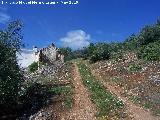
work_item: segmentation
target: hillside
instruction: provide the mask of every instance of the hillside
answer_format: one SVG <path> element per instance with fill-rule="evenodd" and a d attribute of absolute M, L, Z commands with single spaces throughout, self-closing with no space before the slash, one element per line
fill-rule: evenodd
<path fill-rule="evenodd" d="M 160 21 L 158 20 L 154 25 L 146 26 L 137 34 L 131 36 L 122 42 L 114 43 L 90 43 L 90 45 L 79 50 L 73 50 L 70 48 L 58 48 L 53 44 L 47 47 L 41 49 L 33 53 L 37 59 L 24 70 L 18 65 L 16 54 L 21 51 L 22 44 L 21 41 L 21 24 L 17 21 L 10 23 L 9 28 L 11 29 L 4 31 L 0 31 L 1 38 L 0 45 L 2 49 L 0 52 L 1 56 L 0 75 L 0 119 L 13 120 L 90 120 L 160 120 L 160 44 Z"/>

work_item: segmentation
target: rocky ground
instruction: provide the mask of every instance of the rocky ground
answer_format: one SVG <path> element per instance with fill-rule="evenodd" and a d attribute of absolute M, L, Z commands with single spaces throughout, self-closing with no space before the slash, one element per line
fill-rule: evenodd
<path fill-rule="evenodd" d="M 90 96 L 91 92 L 84 85 L 82 81 L 82 77 L 78 68 L 74 61 L 72 63 L 70 62 L 63 64 L 58 62 L 55 64 L 48 66 L 43 66 L 38 70 L 34 73 L 25 73 L 25 82 L 23 83 L 21 96 L 19 101 L 21 102 L 19 109 L 20 110 L 15 113 L 19 113 L 18 116 L 14 116 L 18 120 L 81 120 L 109 120 L 106 117 L 102 118 L 96 117 L 97 111 L 98 111 L 97 107 L 91 99 Z M 160 63 L 146 63 L 142 61 L 123 61 L 119 62 L 111 61 L 104 61 L 98 62 L 94 64 L 90 64 L 85 61 L 83 61 L 91 70 L 96 79 L 101 81 L 105 88 L 110 91 L 114 95 L 125 103 L 124 109 L 126 116 L 121 119 L 128 120 L 160 120 L 159 114 L 160 104 L 159 102 L 160 98 Z M 113 117 L 112 120 L 116 120 Z"/>
<path fill-rule="evenodd" d="M 159 116 L 160 114 L 160 67 L 160 63 L 156 62 L 149 62 L 147 63 L 143 61 L 137 61 L 130 61 L 126 62 L 122 61 L 121 62 L 109 61 L 102 61 L 91 65 L 92 69 L 103 81 L 111 86 L 118 92 L 119 89 L 119 95 L 126 97 L 131 101 L 136 104 L 146 109 L 150 110 L 153 115 Z M 136 114 L 136 109 L 135 112 Z M 148 115 L 143 115 L 146 116 Z"/>
<path fill-rule="evenodd" d="M 21 88 L 22 90 L 20 101 L 22 103 L 21 108 L 19 112 L 20 113 L 17 118 L 19 120 L 45 120 L 56 119 L 56 120 L 60 119 L 60 114 L 69 109 L 72 105 L 72 86 L 71 81 L 72 77 L 71 72 L 72 64 L 68 63 L 65 64 L 63 63 L 58 62 L 48 66 L 43 66 L 38 70 L 36 72 L 32 73 L 25 72 L 24 77 L 25 80 Z"/>
<path fill-rule="evenodd" d="M 82 82 L 81 76 L 79 72 L 78 68 L 76 64 L 74 64 L 73 74 L 74 80 L 73 78 L 74 94 L 75 92 L 74 97 L 74 105 L 72 109 L 67 113 L 64 115 L 62 120 L 96 120 L 96 107 L 91 101 L 89 97 L 89 92 L 84 86 Z"/>
<path fill-rule="evenodd" d="M 159 98 L 159 63 L 144 63 L 140 61 L 138 62 L 121 62 L 123 63 L 117 62 L 107 61 L 103 61 L 95 64 L 91 64 L 92 73 L 97 79 L 102 80 L 103 85 L 125 103 L 125 110 L 128 117 L 123 119 L 140 120 L 159 120 L 159 117 L 152 114 L 154 113 L 153 108 L 157 112 L 159 109 L 159 102 L 158 104 Z M 63 86 L 72 86 L 73 93 L 72 96 L 73 98 L 72 105 L 69 109 L 65 105 L 64 95 L 60 94 L 52 97 L 51 102 L 40 109 L 34 114 L 29 117 L 30 120 L 45 120 L 49 119 L 62 120 L 96 120 L 101 119 L 96 117 L 97 108 L 89 98 L 90 93 L 84 86 L 82 82 L 81 76 L 78 69 L 76 64 L 73 66 L 69 63 L 70 69 L 65 65 L 60 66 L 58 72 L 54 72 L 54 78 L 58 78 L 51 84 Z M 49 68 L 45 68 L 41 71 L 45 70 L 45 72 L 41 72 L 43 76 L 49 75 L 48 78 L 53 79 L 52 74 L 47 74 L 49 73 L 53 73 L 52 70 L 56 68 L 50 66 Z M 47 85 L 51 83 L 43 80 L 36 80 L 39 83 Z M 132 69 L 133 65 L 135 68 L 134 64 L 138 64 L 136 69 Z M 145 109 L 143 103 L 145 103 L 146 107 Z M 65 80 L 69 78 L 71 81 Z M 66 77 L 70 75 L 73 77 Z M 104 120 L 108 118 L 101 118 Z M 48 69 L 50 72 L 47 73 Z"/>

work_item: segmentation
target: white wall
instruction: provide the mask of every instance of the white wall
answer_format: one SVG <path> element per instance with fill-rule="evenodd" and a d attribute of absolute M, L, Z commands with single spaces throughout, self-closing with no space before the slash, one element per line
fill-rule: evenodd
<path fill-rule="evenodd" d="M 25 68 L 29 66 L 31 63 L 39 61 L 38 60 L 38 56 L 35 55 L 33 50 L 26 49 L 22 49 L 22 51 L 19 55 L 19 53 L 17 53 L 17 57 L 18 63 L 20 66 L 21 67 Z"/>

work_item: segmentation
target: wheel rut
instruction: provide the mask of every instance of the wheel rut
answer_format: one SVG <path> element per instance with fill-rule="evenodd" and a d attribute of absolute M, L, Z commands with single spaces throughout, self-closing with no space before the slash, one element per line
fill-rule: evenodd
<path fill-rule="evenodd" d="M 92 102 L 89 97 L 89 93 L 87 89 L 84 86 L 82 82 L 81 76 L 79 72 L 78 67 L 75 63 L 74 65 L 73 74 L 73 84 L 75 93 L 74 96 L 74 103 L 73 107 L 69 112 L 63 119 L 64 120 L 96 120 L 96 119 L 95 115 L 97 111 L 96 112 L 96 108 L 95 106 Z"/>

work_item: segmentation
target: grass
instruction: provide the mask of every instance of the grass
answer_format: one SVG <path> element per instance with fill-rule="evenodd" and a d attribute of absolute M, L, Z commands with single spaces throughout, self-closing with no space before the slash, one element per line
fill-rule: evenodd
<path fill-rule="evenodd" d="M 129 99 L 130 100 L 135 104 L 140 106 L 146 109 L 150 109 L 153 115 L 158 116 L 160 116 L 160 111 L 158 107 L 156 105 L 156 108 L 154 103 L 153 105 L 153 102 L 147 100 L 147 101 L 141 98 L 140 96 L 130 95 L 128 96 L 127 94 L 127 96 Z"/>
<path fill-rule="evenodd" d="M 56 93 L 57 94 L 65 96 L 64 97 L 64 103 L 67 108 L 72 108 L 73 102 L 73 88 L 71 84 L 68 86 L 60 86 L 56 88 L 51 89 L 51 91 Z M 68 70 L 68 74 L 65 78 L 66 80 L 71 81 L 73 79 L 71 69 L 72 71 L 72 64 L 73 66 L 72 62 L 69 61 L 67 62 L 66 63 Z"/>
<path fill-rule="evenodd" d="M 114 114 L 115 115 L 119 116 L 119 109 L 122 109 L 124 106 L 123 102 L 116 97 L 108 90 L 106 90 L 106 88 L 97 80 L 95 78 L 91 73 L 90 69 L 83 63 L 81 62 L 79 63 L 78 64 L 79 70 L 81 74 L 82 79 L 84 84 L 89 90 L 91 93 L 90 97 L 91 99 L 96 105 L 99 111 L 98 110 L 97 116 L 100 117 L 107 117 Z"/>
<path fill-rule="evenodd" d="M 132 95 L 133 96 L 129 96 L 129 99 L 135 104 L 141 104 L 142 100 L 141 101 L 141 97 Z"/>
<path fill-rule="evenodd" d="M 157 116 L 160 116 L 160 109 L 155 109 L 157 110 L 153 110 L 153 114 Z"/>
<path fill-rule="evenodd" d="M 136 64 L 131 64 L 127 69 L 129 70 L 127 71 L 134 72 L 138 72 L 142 70 L 142 67 L 140 65 Z"/>
<path fill-rule="evenodd" d="M 72 71 L 71 73 L 73 65 L 72 61 L 67 61 L 66 64 L 68 67 L 68 76 L 66 76 L 66 80 L 71 81 L 73 79 L 72 75 Z"/>
<path fill-rule="evenodd" d="M 65 92 L 67 92 L 66 95 L 65 104 L 68 108 L 72 108 L 73 102 L 73 95 L 74 91 L 73 93 L 73 87 L 71 83 L 69 90 L 67 91 Z M 68 75 L 67 77 L 66 75 L 66 79 L 69 81 L 73 80 L 72 72 L 72 68 L 73 64 L 72 62 L 68 62 L 66 63 L 68 67 L 68 72 L 69 70 Z"/>
<path fill-rule="evenodd" d="M 122 78 L 118 76 L 115 76 L 111 78 L 110 81 L 119 86 L 124 86 L 125 84 L 125 80 Z"/>
<path fill-rule="evenodd" d="M 72 106 L 72 98 L 73 92 L 71 87 L 69 86 L 57 86 L 59 87 L 52 88 L 48 91 L 50 92 L 57 95 L 63 95 L 64 97 L 64 102 L 66 107 L 71 108 Z"/>
<path fill-rule="evenodd" d="M 146 101 L 143 105 L 145 109 L 151 109 L 152 106 L 151 103 L 147 102 Z"/>

